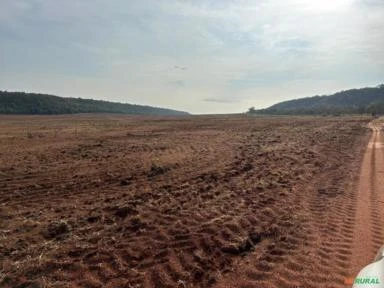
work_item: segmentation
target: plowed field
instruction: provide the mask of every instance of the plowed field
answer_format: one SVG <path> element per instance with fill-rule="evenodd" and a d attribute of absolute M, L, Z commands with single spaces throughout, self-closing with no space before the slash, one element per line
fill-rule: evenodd
<path fill-rule="evenodd" d="M 283 287 L 327 288 L 348 287 L 343 283 L 357 272 L 354 257 L 356 242 L 356 216 L 358 212 L 359 178 L 362 160 L 371 135 L 368 125 L 370 118 L 344 117 L 285 117 L 197 116 L 177 118 L 154 118 L 101 115 L 78 115 L 72 116 L 0 116 L 0 287 Z M 376 230 L 375 236 L 368 239 L 373 251 L 378 247 L 382 233 Z M 375 204 L 371 219 L 378 215 L 379 204 Z M 370 219 L 373 230 L 378 225 Z"/>

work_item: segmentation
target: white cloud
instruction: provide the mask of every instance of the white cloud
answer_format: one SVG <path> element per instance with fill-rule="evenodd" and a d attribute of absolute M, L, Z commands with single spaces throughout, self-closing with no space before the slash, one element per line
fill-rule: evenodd
<path fill-rule="evenodd" d="M 228 112 L 244 112 L 249 105 L 263 107 L 284 99 L 333 92 L 344 88 L 379 84 L 384 75 L 384 16 L 384 6 L 380 0 L 311 0 L 210 1 L 196 0 L 127 1 L 119 0 L 107 2 L 100 0 L 66 1 L 30 0 L 3 0 L 0 16 L 0 52 L 4 57 L 0 62 L 0 75 L 4 89 L 31 90 L 68 96 L 72 95 L 172 107 L 197 113 Z"/>

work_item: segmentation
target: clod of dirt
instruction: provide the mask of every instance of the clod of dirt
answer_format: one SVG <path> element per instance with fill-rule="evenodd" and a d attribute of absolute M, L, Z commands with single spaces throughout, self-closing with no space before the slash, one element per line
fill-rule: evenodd
<path fill-rule="evenodd" d="M 42 231 L 44 238 L 49 239 L 53 239 L 60 240 L 66 237 L 70 231 L 70 228 L 68 224 L 64 221 L 59 221 L 61 222 L 54 222 L 50 223 L 44 231 Z"/>
<path fill-rule="evenodd" d="M 177 285 L 178 288 L 186 288 L 187 286 L 186 282 L 182 280 L 178 280 Z"/>
<path fill-rule="evenodd" d="M 170 168 L 169 167 L 159 166 L 155 164 L 152 164 L 151 168 L 148 174 L 149 177 L 153 177 L 159 175 L 164 174 L 170 170 Z"/>
<path fill-rule="evenodd" d="M 210 276 L 207 282 L 209 286 L 210 285 L 214 285 L 212 284 L 216 283 L 217 280 L 216 279 L 214 276 Z"/>
<path fill-rule="evenodd" d="M 197 266 L 196 266 L 192 268 L 192 274 L 194 279 L 198 281 L 199 280 L 201 280 L 204 276 L 205 272 L 200 268 Z"/>
<path fill-rule="evenodd" d="M 131 230 L 136 231 L 140 229 L 145 228 L 147 226 L 146 223 L 143 222 L 140 217 L 136 216 L 137 217 L 133 217 L 130 222 L 130 228 Z"/>
<path fill-rule="evenodd" d="M 246 239 L 240 243 L 236 244 L 231 244 L 227 246 L 222 247 L 221 250 L 222 252 L 234 255 L 238 255 L 246 253 L 253 250 L 256 244 L 260 242 L 265 238 L 272 236 L 276 232 L 272 231 L 268 231 L 264 232 L 251 232 Z"/>
<path fill-rule="evenodd" d="M 99 215 L 93 215 L 89 216 L 86 218 L 87 222 L 92 223 L 93 223 L 97 222 L 101 220 L 101 216 Z"/>
<path fill-rule="evenodd" d="M 319 188 L 318 191 L 319 194 L 325 194 L 323 195 L 327 194 L 327 190 L 324 188 Z"/>
<path fill-rule="evenodd" d="M 281 229 L 277 224 L 273 224 L 267 228 L 265 232 L 262 233 L 262 237 L 267 238 L 267 237 L 274 238 L 275 238 L 282 234 Z"/>
<path fill-rule="evenodd" d="M 120 181 L 120 185 L 122 186 L 126 186 L 130 184 L 131 182 L 131 180 L 127 178 L 122 179 Z"/>
<path fill-rule="evenodd" d="M 250 238 L 248 238 L 241 242 L 241 243 L 236 245 L 232 244 L 228 246 L 225 246 L 221 248 L 222 252 L 234 255 L 239 255 L 252 250 L 254 248 L 254 244 Z"/>
<path fill-rule="evenodd" d="M 41 288 L 42 286 L 36 282 L 31 281 L 27 281 L 19 285 L 13 287 L 18 288 Z"/>
<path fill-rule="evenodd" d="M 250 240 L 251 240 L 254 245 L 257 244 L 262 241 L 265 237 L 264 233 L 258 232 L 253 232 L 249 233 L 249 236 L 248 236 Z"/>
<path fill-rule="evenodd" d="M 230 244 L 232 245 L 224 246 L 221 248 L 222 253 L 223 252 L 229 254 L 236 255 L 240 254 L 238 247 L 235 246 L 237 245 Z"/>
<path fill-rule="evenodd" d="M 338 189 L 335 187 L 328 187 L 326 188 L 319 188 L 318 190 L 318 194 L 321 195 L 328 196 L 332 197 L 337 195 L 338 193 Z"/>
<path fill-rule="evenodd" d="M 120 207 L 116 209 L 115 214 L 115 216 L 117 216 L 121 218 L 124 218 L 128 216 L 129 215 L 137 214 L 139 212 L 133 208 L 129 206 L 123 206 L 125 207 Z"/>
<path fill-rule="evenodd" d="M 250 163 L 248 163 L 244 165 L 241 169 L 242 172 L 246 172 L 252 170 L 254 168 L 252 164 Z"/>

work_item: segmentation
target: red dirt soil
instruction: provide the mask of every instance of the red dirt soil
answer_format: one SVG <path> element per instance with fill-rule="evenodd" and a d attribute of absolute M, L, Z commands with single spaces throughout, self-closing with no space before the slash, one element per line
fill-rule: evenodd
<path fill-rule="evenodd" d="M 201 116 L 174 118 L 154 118 L 101 115 L 81 115 L 77 116 L 0 116 L 0 287 L 302 287 L 345 287 L 346 278 L 353 276 L 369 258 L 382 238 L 374 218 L 383 211 L 374 202 L 369 224 L 372 230 L 369 253 L 364 261 L 356 261 L 355 234 L 361 226 L 357 220 L 360 192 L 358 183 L 361 163 L 371 132 L 367 125 L 371 118 L 343 117 L 283 117 Z"/>
<path fill-rule="evenodd" d="M 383 118 L 370 122 L 369 126 L 372 130 L 372 135 L 367 147 L 362 164 L 357 199 L 358 201 L 357 206 L 354 239 L 353 251 L 351 267 L 351 275 L 356 275 L 361 268 L 371 263 L 378 250 L 384 243 L 384 168 L 383 137 L 382 133 L 383 125 Z"/>

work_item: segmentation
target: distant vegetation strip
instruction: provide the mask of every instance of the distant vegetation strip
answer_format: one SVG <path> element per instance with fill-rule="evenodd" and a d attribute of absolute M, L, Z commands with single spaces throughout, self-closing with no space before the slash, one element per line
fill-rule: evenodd
<path fill-rule="evenodd" d="M 115 113 L 135 115 L 188 115 L 187 112 L 155 107 L 130 104 L 119 103 L 97 100 L 77 98 L 65 98 L 52 95 L 31 93 L 0 91 L 0 114 L 45 114 L 49 115 L 54 114 L 65 114 L 88 113 Z"/>
<path fill-rule="evenodd" d="M 249 109 L 248 113 L 253 114 L 282 115 L 329 115 L 352 114 L 384 114 L 384 85 L 378 85 L 380 86 L 366 88 L 346 90 L 327 96 L 316 96 L 281 102 L 270 107 L 269 108 L 257 110 L 253 107 Z"/>

